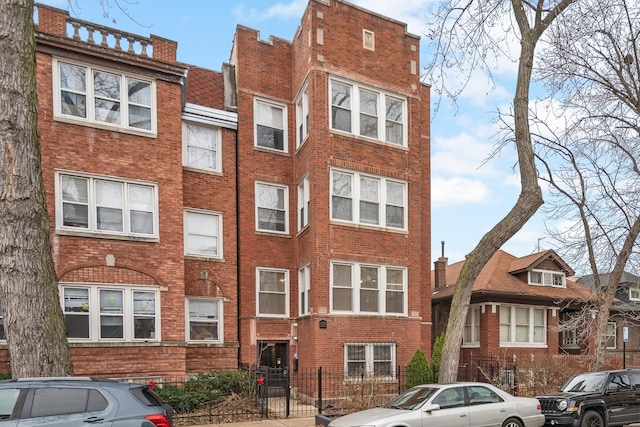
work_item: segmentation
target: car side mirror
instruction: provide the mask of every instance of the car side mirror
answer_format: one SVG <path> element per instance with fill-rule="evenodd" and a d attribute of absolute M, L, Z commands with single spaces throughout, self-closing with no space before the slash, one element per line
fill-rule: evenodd
<path fill-rule="evenodd" d="M 429 413 L 433 411 L 439 410 L 441 409 L 439 404 L 429 404 L 425 407 L 424 411 Z"/>

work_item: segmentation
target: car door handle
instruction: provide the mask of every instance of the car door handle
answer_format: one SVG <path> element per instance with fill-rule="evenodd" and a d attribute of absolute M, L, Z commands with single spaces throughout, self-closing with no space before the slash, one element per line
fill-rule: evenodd
<path fill-rule="evenodd" d="M 103 418 L 95 417 L 90 417 L 86 419 L 85 418 L 84 422 L 89 423 L 96 423 L 104 420 Z"/>

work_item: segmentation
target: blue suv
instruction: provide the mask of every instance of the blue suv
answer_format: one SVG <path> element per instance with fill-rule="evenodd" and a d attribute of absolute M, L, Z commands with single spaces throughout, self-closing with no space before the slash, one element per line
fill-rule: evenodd
<path fill-rule="evenodd" d="M 6 380 L 0 381 L 0 427 L 60 426 L 71 427 L 91 425 L 115 427 L 172 427 L 172 417 L 173 411 L 148 385 L 95 378 L 71 377 L 59 378 L 35 378 Z"/>

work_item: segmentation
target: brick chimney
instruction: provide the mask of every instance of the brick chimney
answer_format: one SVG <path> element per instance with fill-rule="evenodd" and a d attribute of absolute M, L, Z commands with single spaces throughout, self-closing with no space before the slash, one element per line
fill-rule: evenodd
<path fill-rule="evenodd" d="M 442 252 L 441 256 L 434 263 L 434 278 L 435 292 L 446 287 L 446 270 L 448 263 L 448 258 L 444 257 L 444 241 L 441 241 L 442 247 Z"/>

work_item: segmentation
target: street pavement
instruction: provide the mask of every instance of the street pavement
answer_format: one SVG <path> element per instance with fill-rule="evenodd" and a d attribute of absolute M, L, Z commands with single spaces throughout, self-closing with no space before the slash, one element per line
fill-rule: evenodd
<path fill-rule="evenodd" d="M 315 420 L 315 415 L 314 417 L 294 418 L 272 419 L 266 419 L 255 421 L 231 423 L 207 424 L 196 426 L 193 427 L 316 427 Z"/>

